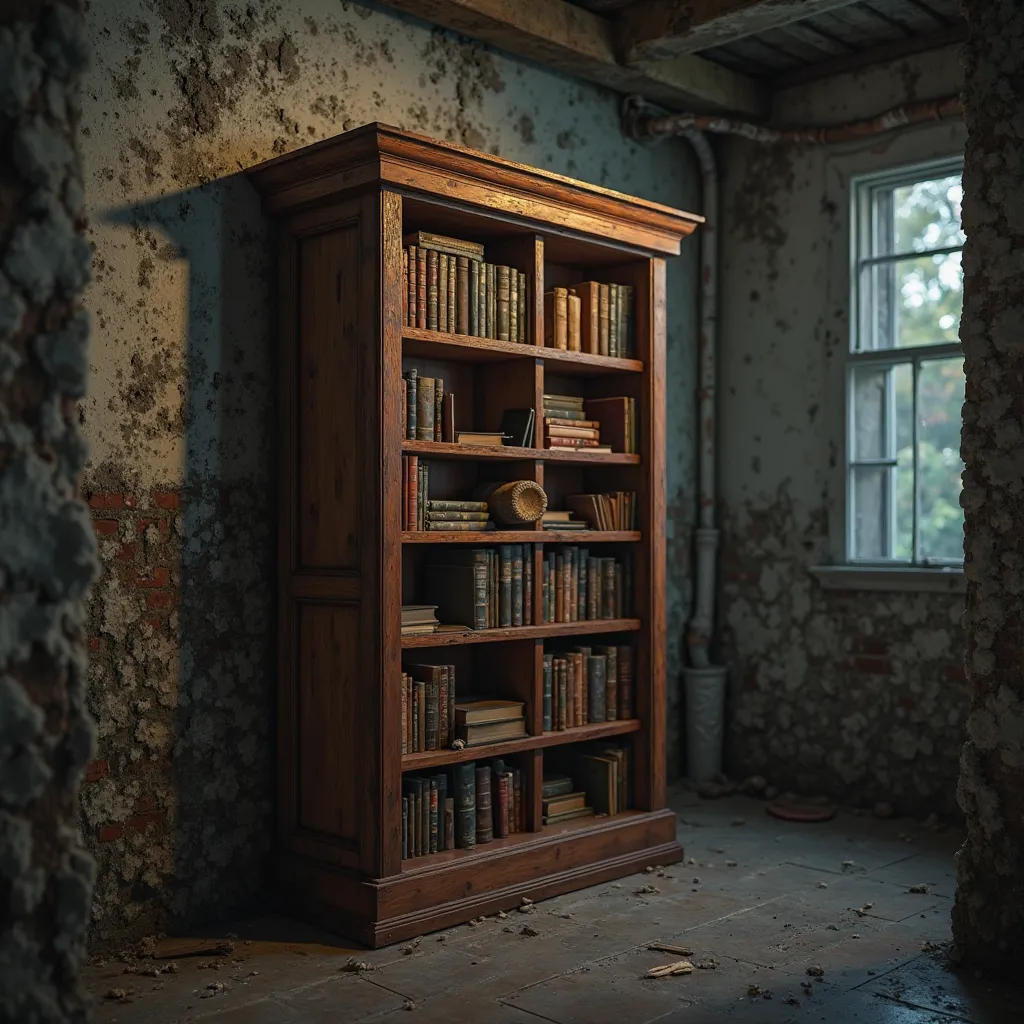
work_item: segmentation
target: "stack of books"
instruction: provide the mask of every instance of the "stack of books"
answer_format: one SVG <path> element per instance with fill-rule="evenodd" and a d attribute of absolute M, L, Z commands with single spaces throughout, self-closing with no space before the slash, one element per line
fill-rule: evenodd
<path fill-rule="evenodd" d="M 458 700 L 455 707 L 456 737 L 464 742 L 467 747 L 499 742 L 526 736 L 525 719 L 523 712 L 524 702 L 477 697 Z"/>
<path fill-rule="evenodd" d="M 633 667 L 633 648 L 628 645 L 614 646 L 581 646 L 566 652 L 545 653 L 543 657 L 543 731 L 560 731 L 594 723 L 628 719 L 632 717 Z"/>
<path fill-rule="evenodd" d="M 579 396 L 552 394 L 543 396 L 544 410 L 544 435 L 546 448 L 558 448 L 585 449 L 595 452 L 612 452 L 612 447 L 601 444 L 600 423 L 597 419 L 587 419 L 585 411 L 585 400 Z"/>
<path fill-rule="evenodd" d="M 630 786 L 632 771 L 630 746 L 597 741 L 592 743 L 576 744 L 545 752 L 545 765 L 573 779 L 575 791 L 585 791 L 587 801 L 597 814 L 615 815 L 630 807 Z"/>
<path fill-rule="evenodd" d="M 607 356 L 633 358 L 635 354 L 633 315 L 634 293 L 632 286 L 589 281 L 570 287 L 554 287 L 544 294 L 545 335 L 544 346 L 570 351 L 579 351 Z"/>
<path fill-rule="evenodd" d="M 587 421 L 598 424 L 601 439 L 614 451 L 635 455 L 639 452 L 637 425 L 636 399 L 628 396 L 603 397 L 583 401 L 583 414 Z"/>
<path fill-rule="evenodd" d="M 575 518 L 571 511 L 557 510 L 547 510 L 542 517 L 542 527 L 546 530 L 585 530 L 589 528 L 588 520 Z"/>
<path fill-rule="evenodd" d="M 588 549 L 572 545 L 567 545 L 545 553 L 542 564 L 541 579 L 542 623 L 569 622 L 622 618 L 632 614 L 632 557 L 629 553 L 620 558 L 591 556 Z"/>
<path fill-rule="evenodd" d="M 450 748 L 456 736 L 455 665 L 409 665 L 402 674 L 401 704 L 402 738 L 402 754 Z"/>
<path fill-rule="evenodd" d="M 542 791 L 543 824 L 555 824 L 559 822 L 594 815 L 594 809 L 587 804 L 587 795 L 585 791 L 576 791 L 574 781 L 571 776 L 559 774 L 544 775 Z"/>
<path fill-rule="evenodd" d="M 475 630 L 532 625 L 533 583 L 532 545 L 504 544 L 496 547 L 431 552 L 433 559 L 426 568 L 426 589 L 429 601 L 435 601 L 441 620 L 447 623 L 458 623 Z"/>
<path fill-rule="evenodd" d="M 403 290 L 405 324 L 410 327 L 522 343 L 530 341 L 527 276 L 515 268 L 484 262 L 483 244 L 418 230 L 404 236 L 403 266 L 407 288 Z"/>
<path fill-rule="evenodd" d="M 443 378 L 437 378 L 421 376 L 415 367 L 403 372 L 403 437 L 408 440 L 444 442 L 455 443 L 455 395 L 445 391 Z"/>
<path fill-rule="evenodd" d="M 416 456 L 403 456 L 402 531 L 438 531 L 475 532 L 495 529 L 490 518 L 487 501 L 429 499 L 429 465 Z"/>
<path fill-rule="evenodd" d="M 580 494 L 566 496 L 565 502 L 571 510 L 581 516 L 585 528 L 604 531 L 624 531 L 637 529 L 638 516 L 635 492 L 618 491 L 604 494 Z"/>
<path fill-rule="evenodd" d="M 468 849 L 527 829 L 527 790 L 523 771 L 508 766 L 499 758 L 486 763 L 468 762 L 456 765 L 450 770 L 426 776 L 408 773 L 402 777 L 402 858 L 417 857 L 452 849 Z"/>
<path fill-rule="evenodd" d="M 439 621 L 436 616 L 437 605 L 427 605 L 411 604 L 402 606 L 401 613 L 401 636 L 429 635 L 437 631 Z"/>

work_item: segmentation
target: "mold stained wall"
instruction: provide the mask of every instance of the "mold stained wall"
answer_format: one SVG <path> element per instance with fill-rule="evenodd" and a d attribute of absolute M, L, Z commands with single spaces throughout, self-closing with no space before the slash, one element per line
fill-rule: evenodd
<path fill-rule="evenodd" d="M 89 394 L 80 411 L 92 455 L 85 479 L 103 564 L 91 611 L 90 701 L 99 726 L 99 754 L 88 773 L 82 799 L 82 827 L 98 862 L 93 937 L 98 946 L 233 912 L 259 891 L 272 834 L 274 648 L 273 267 L 270 228 L 241 170 L 273 156 L 376 119 L 683 208 L 699 207 L 699 182 L 684 144 L 672 142 L 649 151 L 621 138 L 617 97 L 389 13 L 337 0 L 301 0 L 288 4 L 210 0 L 91 0 L 87 14 L 93 60 L 83 91 L 83 147 L 94 277 L 86 299 L 94 324 Z M 668 266 L 668 407 L 670 770 L 678 763 L 679 640 L 688 609 L 688 549 L 694 499 L 692 429 L 697 239 Z"/>
<path fill-rule="evenodd" d="M 849 340 L 849 176 L 963 153 L 963 124 L 946 122 L 902 131 L 852 145 L 797 149 L 730 140 L 725 147 L 721 402 L 721 464 L 724 525 L 722 613 L 724 654 L 731 669 L 730 765 L 736 772 L 763 771 L 775 784 L 864 804 L 883 799 L 910 813 L 956 813 L 955 790 L 968 700 L 963 668 L 962 593 L 824 591 L 807 569 L 842 559 L 843 361 Z M 815 83 L 779 94 L 777 124 L 825 124 L 872 116 L 903 102 L 959 94 L 963 77 L 955 47 L 891 65 Z"/>

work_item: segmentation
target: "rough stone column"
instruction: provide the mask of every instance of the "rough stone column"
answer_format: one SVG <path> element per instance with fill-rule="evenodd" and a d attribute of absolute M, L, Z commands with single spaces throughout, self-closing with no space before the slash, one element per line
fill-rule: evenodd
<path fill-rule="evenodd" d="M 75 407 L 86 385 L 88 320 L 76 301 L 89 276 L 90 249 L 83 236 L 83 195 L 75 136 L 78 118 L 78 81 L 85 63 L 86 43 L 79 7 L 28 0 L 0 3 L 0 980 L 0 1022 L 84 1022 L 87 1013 L 77 984 L 93 885 L 93 862 L 81 847 L 76 826 L 80 775 L 94 748 L 94 727 L 85 707 L 85 596 L 97 570 L 94 538 L 76 485 L 86 460 Z"/>
<path fill-rule="evenodd" d="M 964 311 L 960 334 L 964 349 L 967 384 L 962 441 L 964 476 L 966 606 L 966 671 L 972 694 L 967 739 L 962 756 L 958 798 L 967 817 L 968 839 L 958 855 L 958 887 L 953 919 L 957 959 L 990 973 L 1019 973 L 1020 950 L 1024 949 L 1024 8 L 1018 0 L 962 0 L 970 36 L 965 48 L 964 109 L 969 136 L 964 174 L 965 276 Z"/>

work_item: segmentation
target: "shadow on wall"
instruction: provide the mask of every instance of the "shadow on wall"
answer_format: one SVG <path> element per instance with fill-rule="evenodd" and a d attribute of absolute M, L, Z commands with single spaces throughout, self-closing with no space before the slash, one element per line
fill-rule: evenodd
<path fill-rule="evenodd" d="M 83 810 L 99 870 L 94 907 L 94 941 L 100 945 L 193 927 L 253 906 L 264 900 L 273 824 L 275 437 L 273 240 L 255 191 L 241 174 L 188 191 L 107 213 L 107 220 L 146 238 L 157 257 L 187 264 L 187 299 L 180 350 L 162 384 L 179 391 L 184 462 L 178 479 L 153 484 L 153 468 L 100 466 L 86 484 L 101 543 L 104 568 L 93 599 L 91 701 L 101 732 L 100 752 L 83 791 Z M 152 295 L 174 317 L 175 299 Z"/>

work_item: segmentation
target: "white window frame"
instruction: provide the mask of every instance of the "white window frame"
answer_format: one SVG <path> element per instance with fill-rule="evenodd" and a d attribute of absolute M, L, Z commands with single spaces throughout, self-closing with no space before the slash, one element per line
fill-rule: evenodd
<path fill-rule="evenodd" d="M 963 355 L 960 342 L 899 348 L 859 349 L 859 342 L 867 331 L 862 269 L 867 265 L 896 262 L 907 257 L 921 257 L 962 251 L 962 246 L 944 247 L 918 252 L 896 253 L 880 256 L 870 254 L 871 224 L 875 213 L 874 192 L 879 189 L 891 189 L 925 180 L 963 173 L 963 157 L 959 156 L 900 166 L 887 171 L 857 175 L 850 177 L 850 303 L 849 332 L 844 379 L 845 441 L 844 480 L 844 561 L 848 566 L 923 569 L 960 569 L 963 561 L 921 557 L 919 543 L 919 460 L 917 404 L 919 370 L 924 361 Z M 868 559 L 854 557 L 855 501 L 854 471 L 857 466 L 885 465 L 895 468 L 895 459 L 853 459 L 854 426 L 853 381 L 856 368 L 872 365 L 894 367 L 909 364 L 912 376 L 912 448 L 915 506 L 912 524 L 912 554 L 910 559 Z M 886 527 L 891 539 L 895 515 L 895 489 L 889 473 L 889 500 L 893 510 Z M 894 416 L 888 412 L 886 430 L 895 431 Z"/>

